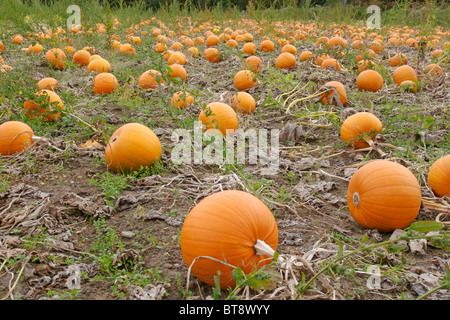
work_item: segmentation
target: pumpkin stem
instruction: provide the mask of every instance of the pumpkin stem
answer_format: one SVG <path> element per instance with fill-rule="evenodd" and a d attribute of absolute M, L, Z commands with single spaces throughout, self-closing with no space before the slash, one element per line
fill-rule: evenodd
<path fill-rule="evenodd" d="M 387 154 L 380 149 L 369 137 L 366 136 L 362 139 L 369 145 L 371 149 L 377 151 L 383 158 L 387 156 Z"/>
<path fill-rule="evenodd" d="M 265 242 L 259 239 L 257 239 L 255 244 L 254 245 L 255 253 L 258 255 L 265 255 L 273 257 L 275 254 L 275 250 L 274 250 Z M 277 257 L 280 261 L 284 261 L 285 260 L 281 257 Z"/>
<path fill-rule="evenodd" d="M 359 207 L 358 206 L 360 202 L 360 197 L 358 193 L 356 191 L 353 195 L 353 205 L 354 203 L 355 207 Z"/>
<path fill-rule="evenodd" d="M 35 142 L 40 141 L 46 142 L 48 145 L 49 146 L 55 149 L 60 152 L 64 152 L 65 151 L 51 144 L 49 140 L 45 138 L 37 136 L 32 136 L 31 139 L 31 141 Z"/>

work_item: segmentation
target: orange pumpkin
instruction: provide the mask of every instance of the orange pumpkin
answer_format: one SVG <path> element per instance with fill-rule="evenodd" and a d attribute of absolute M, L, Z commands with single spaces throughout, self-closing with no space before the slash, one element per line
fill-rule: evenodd
<path fill-rule="evenodd" d="M 341 66 L 337 60 L 332 58 L 328 58 L 323 61 L 320 67 L 322 68 L 320 69 L 325 69 L 330 66 L 334 68 L 338 71 L 342 70 L 341 69 Z"/>
<path fill-rule="evenodd" d="M 164 84 L 165 82 L 166 81 L 162 78 L 162 74 L 158 71 L 156 70 L 150 69 L 141 74 L 141 75 L 138 81 L 139 86 L 144 89 L 153 89 L 157 88 L 160 84 Z"/>
<path fill-rule="evenodd" d="M 273 41 L 266 39 L 267 40 L 263 40 L 260 45 L 260 50 L 264 52 L 270 52 L 274 50 L 274 45 Z"/>
<path fill-rule="evenodd" d="M 64 68 L 67 58 L 67 57 L 63 50 L 62 50 L 58 48 L 54 48 L 47 51 L 45 57 L 50 67 L 61 70 Z"/>
<path fill-rule="evenodd" d="M 262 241 L 274 251 L 278 248 L 278 228 L 273 215 L 266 205 L 260 200 L 251 194 L 243 191 L 235 190 L 228 190 L 218 192 L 208 196 L 202 200 L 190 211 L 185 220 L 181 232 L 180 245 L 183 258 L 186 265 L 197 278 L 211 286 L 215 285 L 214 277 L 220 274 L 219 280 L 221 289 L 233 288 L 235 284 L 233 273 L 233 267 L 240 267 L 244 274 L 248 274 L 271 262 L 270 255 L 259 255 L 254 246 Z M 210 257 L 225 262 L 222 263 L 206 258 Z"/>
<path fill-rule="evenodd" d="M 185 81 L 187 78 L 187 73 L 185 69 L 182 65 L 175 63 L 171 65 L 170 64 L 170 69 L 169 74 L 170 78 L 177 78 L 181 80 L 181 81 Z"/>
<path fill-rule="evenodd" d="M 88 73 L 93 72 L 99 73 L 108 72 L 111 70 L 111 66 L 109 62 L 106 59 L 102 58 L 97 58 L 92 60 L 91 60 L 87 66 L 87 71 Z"/>
<path fill-rule="evenodd" d="M 294 55 L 288 52 L 283 52 L 285 53 L 281 53 L 277 58 L 275 62 L 275 66 L 276 68 L 289 69 L 294 68 L 296 65 L 296 59 Z"/>
<path fill-rule="evenodd" d="M 382 78 L 381 74 L 374 70 L 365 70 L 361 72 L 358 76 L 356 80 L 356 84 L 358 88 L 360 91 L 364 90 L 372 92 L 375 92 L 381 90 L 383 86 L 384 82 L 383 78 Z"/>
<path fill-rule="evenodd" d="M 37 117 L 41 117 L 48 121 L 54 121 L 60 118 L 60 110 L 64 109 L 63 103 L 60 97 L 54 92 L 49 90 L 44 89 L 39 91 L 35 94 L 36 98 L 31 101 L 24 101 L 24 109 L 29 117 L 33 118 Z"/>
<path fill-rule="evenodd" d="M 24 42 L 23 36 L 19 34 L 14 36 L 11 39 L 11 41 L 15 44 L 23 44 Z"/>
<path fill-rule="evenodd" d="M 329 39 L 328 44 L 331 48 L 338 48 L 342 49 L 346 48 L 348 43 L 346 39 L 345 39 L 340 36 L 334 36 Z"/>
<path fill-rule="evenodd" d="M 355 173 L 350 180 L 347 192 L 347 200 L 350 213 L 354 220 L 363 227 L 369 229 L 377 229 L 381 232 L 390 232 L 396 229 L 402 229 L 408 227 L 415 219 L 419 212 L 421 204 L 421 193 L 420 186 L 416 177 L 405 167 L 395 162 L 387 160 L 375 160 L 364 165 L 359 169 Z"/>
<path fill-rule="evenodd" d="M 243 46 L 242 50 L 243 52 L 243 53 L 252 55 L 256 53 L 256 45 L 254 43 L 250 42 L 246 42 Z"/>
<path fill-rule="evenodd" d="M 299 59 L 300 61 L 304 61 L 311 60 L 313 57 L 313 55 L 311 51 L 304 51 L 300 54 Z"/>
<path fill-rule="evenodd" d="M 185 65 L 187 61 L 186 57 L 182 52 L 176 51 L 170 55 L 170 56 L 167 61 L 168 64 L 171 65 L 176 63 L 181 65 Z"/>
<path fill-rule="evenodd" d="M 162 53 L 166 51 L 167 49 L 167 48 L 164 44 L 160 43 L 156 43 L 154 47 L 154 51 L 158 53 Z"/>
<path fill-rule="evenodd" d="M 325 82 L 324 86 L 331 87 L 335 88 L 335 89 L 339 96 L 339 99 L 344 107 L 347 103 L 347 98 L 346 89 L 344 85 L 340 82 L 336 81 L 331 81 L 326 83 Z M 322 98 L 321 100 L 323 104 L 331 104 L 332 100 L 331 102 L 334 93 L 331 89 L 328 93 L 324 93 L 322 94 Z M 337 105 L 337 102 L 333 101 L 333 105 Z"/>
<path fill-rule="evenodd" d="M 371 60 L 360 60 L 358 63 L 358 72 L 362 72 L 362 71 L 371 69 L 372 70 L 376 68 L 376 63 Z"/>
<path fill-rule="evenodd" d="M 118 86 L 118 81 L 116 77 L 113 74 L 105 72 L 105 73 L 98 73 L 94 79 L 94 90 L 93 88 L 94 93 L 101 94 L 109 94 L 113 92 Z"/>
<path fill-rule="evenodd" d="M 256 102 L 253 96 L 246 92 L 241 91 L 237 93 L 232 96 L 231 107 L 237 112 L 239 112 L 245 114 L 250 114 L 254 112 L 256 106 Z"/>
<path fill-rule="evenodd" d="M 256 80 L 252 71 L 248 70 L 239 70 L 234 77 L 234 83 L 236 88 L 240 91 L 246 90 L 251 88 L 255 86 L 256 84 Z"/>
<path fill-rule="evenodd" d="M 119 49 L 119 53 L 123 54 L 124 55 L 134 55 L 135 53 L 135 49 L 131 44 L 127 43 L 122 45 L 121 45 Z"/>
<path fill-rule="evenodd" d="M 330 58 L 330 56 L 326 54 L 321 54 L 323 55 L 317 56 L 316 61 L 316 63 L 318 66 L 322 66 L 320 65 L 324 62 L 323 61 Z"/>
<path fill-rule="evenodd" d="M 203 53 L 204 58 L 209 61 L 212 62 L 219 62 L 221 58 L 220 53 L 218 49 L 213 47 L 209 47 L 211 48 L 206 48 Z"/>
<path fill-rule="evenodd" d="M 127 123 L 116 130 L 111 136 L 105 149 L 105 161 L 108 169 L 117 172 L 128 172 L 137 171 L 143 168 L 152 166 L 161 156 L 162 152 L 160 140 L 153 131 L 143 124 L 137 123 Z"/>
<path fill-rule="evenodd" d="M 4 156 L 8 155 L 12 155 L 16 153 L 20 152 L 31 146 L 32 142 L 32 138 L 34 134 L 33 130 L 26 124 L 22 122 L 18 121 L 7 121 L 0 125 L 0 154 Z"/>
<path fill-rule="evenodd" d="M 431 166 L 429 170 L 427 180 L 428 184 L 435 194 L 439 197 L 450 196 L 450 154 L 445 156 L 441 157 L 434 162 Z"/>
<path fill-rule="evenodd" d="M 424 69 L 424 73 L 427 74 L 434 76 L 439 76 L 443 75 L 443 70 L 441 66 L 437 64 L 428 64 Z"/>
<path fill-rule="evenodd" d="M 283 46 L 281 50 L 281 53 L 286 52 L 288 52 L 294 55 L 294 56 L 297 55 L 297 51 L 296 47 L 291 44 L 287 44 Z"/>
<path fill-rule="evenodd" d="M 91 57 L 91 54 L 86 50 L 82 49 L 75 52 L 72 59 L 74 62 L 80 66 L 87 66 Z"/>
<path fill-rule="evenodd" d="M 402 82 L 401 81 L 400 87 L 404 89 L 405 91 L 409 91 L 415 93 L 418 91 L 418 87 L 417 83 L 410 80 L 406 80 Z"/>
<path fill-rule="evenodd" d="M 260 72 L 263 65 L 263 63 L 261 59 L 259 57 L 255 56 L 250 56 L 245 59 L 243 69 L 245 70 L 249 70 L 255 73 L 259 73 Z"/>
<path fill-rule="evenodd" d="M 198 120 L 205 126 L 205 130 L 215 129 L 220 131 L 223 135 L 232 134 L 234 133 L 238 126 L 238 118 L 236 112 L 227 104 L 220 102 L 212 102 L 207 105 L 204 110 L 201 111 Z"/>
<path fill-rule="evenodd" d="M 183 91 L 179 91 L 175 93 L 174 94 L 171 99 L 171 105 L 177 107 L 178 109 L 182 109 L 194 103 L 194 98 L 187 92 Z"/>
<path fill-rule="evenodd" d="M 397 67 L 394 71 L 392 75 L 394 82 L 398 85 L 400 85 L 403 81 L 408 80 L 410 80 L 417 83 L 418 79 L 415 71 L 411 66 L 407 65 L 403 65 L 398 67 Z"/>
<path fill-rule="evenodd" d="M 401 66 L 402 65 L 406 65 L 408 62 L 408 60 L 406 56 L 400 53 L 395 55 L 390 59 L 390 65 L 393 67 Z"/>
<path fill-rule="evenodd" d="M 30 45 L 27 51 L 29 55 L 33 54 L 37 54 L 41 52 L 43 50 L 43 46 L 41 44 L 37 43 L 33 45 Z"/>
<path fill-rule="evenodd" d="M 58 81 L 55 79 L 51 77 L 47 77 L 40 80 L 36 85 L 38 90 L 46 89 L 47 90 L 55 91 L 58 85 Z"/>
<path fill-rule="evenodd" d="M 380 120 L 376 116 L 371 113 L 367 112 L 358 112 L 348 117 L 347 117 L 341 126 L 341 130 L 340 131 L 342 140 L 348 144 L 356 149 L 365 148 L 370 146 L 366 141 L 370 139 L 374 141 L 378 133 L 382 132 L 382 124 Z"/>
<path fill-rule="evenodd" d="M 206 39 L 206 43 L 205 41 L 207 47 L 215 46 L 219 44 L 220 40 L 217 35 L 211 34 Z"/>

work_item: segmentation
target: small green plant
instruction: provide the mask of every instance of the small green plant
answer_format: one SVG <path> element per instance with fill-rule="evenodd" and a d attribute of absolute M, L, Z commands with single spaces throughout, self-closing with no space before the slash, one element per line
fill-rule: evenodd
<path fill-rule="evenodd" d="M 113 202 L 119 195 L 122 191 L 128 188 L 128 177 L 123 175 L 117 174 L 113 174 L 108 171 L 101 174 L 98 174 L 93 178 L 88 181 L 96 186 L 100 187 L 103 191 L 101 193 L 108 205 L 113 206 Z"/>

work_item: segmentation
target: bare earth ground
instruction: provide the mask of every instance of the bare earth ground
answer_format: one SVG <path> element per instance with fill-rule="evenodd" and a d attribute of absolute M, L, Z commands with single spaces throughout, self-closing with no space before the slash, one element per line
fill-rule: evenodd
<path fill-rule="evenodd" d="M 350 217 L 346 202 L 347 181 L 364 161 L 381 157 L 375 151 L 355 152 L 341 143 L 338 124 L 348 115 L 356 111 L 370 110 L 372 106 L 365 98 L 372 100 L 374 113 L 390 126 L 403 125 L 391 122 L 397 105 L 420 106 L 414 110 L 420 115 L 434 117 L 444 124 L 430 136 L 421 137 L 439 139 L 448 134 L 448 67 L 444 76 L 423 89 L 420 95 L 398 91 L 391 83 L 377 94 L 359 94 L 350 71 L 319 70 L 314 64 L 298 64 L 294 70 L 276 72 L 297 75 L 292 82 L 262 81 L 258 87 L 248 90 L 258 99 L 257 111 L 251 116 L 239 116 L 241 128 L 278 128 L 291 142 L 281 141 L 279 173 L 272 176 L 260 176 L 257 165 L 247 165 L 237 171 L 226 166 L 196 165 L 174 165 L 170 159 L 170 150 L 175 144 L 170 138 L 180 119 L 196 118 L 201 107 L 198 103 L 181 115 L 174 115 L 156 105 L 148 105 L 147 111 L 129 107 L 131 102 L 114 98 L 97 98 L 91 91 L 92 77 L 86 76 L 83 70 L 72 69 L 72 77 L 65 76 L 58 91 L 72 90 L 81 99 L 75 113 L 86 120 L 94 115 L 104 115 L 103 122 L 99 121 L 99 129 L 117 127 L 131 119 L 146 122 L 154 120 L 153 128 L 164 147 L 161 170 L 155 174 L 130 180 L 127 188 L 109 206 L 101 194 L 101 189 L 90 181 L 107 170 L 102 160 L 104 145 L 92 150 L 78 147 L 86 138 L 75 141 L 54 135 L 48 139 L 60 152 L 42 142 L 28 152 L 8 159 L 2 169 L 11 176 L 11 185 L 0 197 L 0 252 L 2 256 L 15 257 L 20 262 L 5 267 L 0 273 L 0 292 L 12 299 L 32 300 L 37 299 L 142 299 L 147 298 L 175 300 L 182 299 L 187 281 L 188 271 L 181 257 L 179 238 L 183 220 L 193 206 L 204 197 L 220 190 L 239 189 L 256 193 L 273 212 L 279 227 L 279 254 L 301 258 L 293 263 L 291 272 L 271 290 L 250 291 L 247 297 L 253 299 L 282 300 L 296 297 L 294 288 L 304 274 L 307 281 L 326 263 L 335 259 L 339 249 L 337 238 L 342 243 L 344 252 L 357 247 L 365 234 L 374 243 L 387 239 L 392 235 L 363 229 Z M 384 251 L 355 256 L 341 263 L 342 268 L 322 274 L 302 298 L 307 300 L 350 299 L 414 299 L 439 285 L 450 257 L 448 251 L 421 242 L 396 253 Z M 200 58 L 190 58 L 186 67 L 188 74 L 187 88 L 200 91 L 200 98 L 205 103 L 216 100 L 227 101 L 234 91 L 232 76 L 240 67 L 240 57 L 230 55 L 218 64 L 211 64 Z M 325 116 L 296 118 L 295 114 L 309 113 L 313 99 L 294 107 L 292 114 L 285 114 L 276 98 L 283 92 L 291 90 L 298 82 L 312 81 L 309 92 L 297 96 L 306 96 L 314 92 L 327 80 L 342 81 L 347 87 L 350 102 L 347 108 L 318 106 L 319 110 L 335 113 L 335 123 Z M 104 218 L 107 226 L 116 232 L 123 246 L 117 249 L 113 264 L 119 271 L 139 264 L 152 280 L 147 286 L 129 285 L 126 273 L 113 284 L 101 269 L 100 264 L 92 262 L 92 253 L 100 234 L 93 221 Z M 399 158 L 396 148 L 382 149 L 393 159 L 413 169 L 416 175 L 426 177 L 426 149 L 416 130 L 404 131 L 398 141 L 414 140 L 415 159 Z M 169 97 L 174 90 L 170 85 L 157 92 L 143 92 L 136 86 L 138 74 L 133 79 L 120 79 L 120 87 L 129 84 L 130 96 L 146 99 L 152 104 L 159 95 Z M 191 275 L 188 299 L 206 299 L 212 297 L 212 288 L 200 283 Z M 366 284 L 369 276 L 363 267 L 378 265 L 384 272 L 379 287 L 371 289 Z M 260 53 L 266 65 L 258 78 L 267 79 L 274 75 L 272 63 L 275 53 Z M 80 289 L 71 297 L 69 286 L 75 265 L 82 272 Z M 435 220 L 440 212 L 422 207 L 417 220 Z M 133 64 L 143 66 L 147 61 L 129 62 L 116 55 L 115 71 Z M 35 79 L 50 74 L 46 66 L 35 59 Z M 439 290 L 426 298 L 445 301 L 450 298 L 448 290 Z M 18 51 L 5 58 L 18 62 L 27 59 L 26 55 Z M 434 197 L 422 179 L 423 196 Z M 305 121 L 287 132 L 285 124 Z M 299 52 L 313 46 L 306 44 L 298 48 Z M 407 53 L 414 63 L 415 50 Z M 310 124 L 331 125 L 327 127 L 314 126 Z M 384 136 L 386 143 L 392 137 Z"/>

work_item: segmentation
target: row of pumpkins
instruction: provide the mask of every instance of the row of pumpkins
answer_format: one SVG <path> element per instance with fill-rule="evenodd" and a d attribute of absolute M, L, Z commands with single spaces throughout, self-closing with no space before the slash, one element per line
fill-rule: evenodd
<path fill-rule="evenodd" d="M 248 192 L 232 190 L 213 193 L 200 201 L 188 214 L 183 225 L 181 235 L 181 250 L 185 263 L 198 278 L 211 286 L 215 286 L 215 276 L 220 273 L 220 285 L 222 289 L 234 286 L 233 267 L 239 267 L 247 274 L 264 265 L 271 262 L 271 257 L 278 245 L 278 228 L 273 214 L 263 202 Z M 395 162 L 387 160 L 375 160 L 364 165 L 353 175 L 348 185 L 347 200 L 351 217 L 364 228 L 376 228 L 384 233 L 409 226 L 418 214 L 421 204 L 421 190 L 417 179 L 409 169 Z M 111 136 L 105 149 L 105 161 L 109 169 L 117 172 L 135 170 L 143 166 L 150 166 L 161 157 L 161 143 L 152 130 L 140 123 L 127 123 L 116 130 Z M 254 99 L 246 90 L 256 85 L 254 75 L 263 62 L 257 57 L 252 55 L 247 58 L 243 69 L 236 74 L 234 82 L 239 91 L 234 97 L 232 106 L 219 102 L 210 103 L 198 117 L 208 129 L 217 129 L 224 134 L 231 133 L 238 127 L 236 111 L 251 114 L 255 107 Z M 341 126 L 341 138 L 355 148 L 367 148 L 382 129 L 382 122 L 373 113 L 359 112 L 347 118 Z M 25 101 L 24 108 L 30 117 L 41 115 L 46 121 L 56 121 L 60 116 L 60 112 L 48 113 L 53 108 L 63 109 L 63 102 L 54 91 L 58 85 L 56 79 L 46 78 L 37 83 L 39 90 L 34 101 Z M 7 121 L 0 125 L 0 154 L 6 156 L 25 151 L 32 146 L 36 138 L 28 125 L 19 121 Z M 110 94 L 118 85 L 107 61 L 98 55 L 90 55 L 88 48 L 73 52 L 73 61 L 91 71 L 97 72 L 94 82 L 94 93 Z M 438 197 L 450 196 L 450 154 L 434 161 L 428 173 L 428 184 Z M 382 80 L 370 70 L 362 70 L 357 80 L 359 90 L 377 91 L 382 87 Z M 186 61 L 182 51 L 175 51 L 165 57 L 172 72 L 185 81 L 186 75 L 183 65 Z M 291 68 L 295 66 L 296 56 L 295 47 L 284 44 L 282 51 L 274 63 L 277 68 Z M 165 81 L 157 70 L 148 70 L 139 78 L 139 86 L 145 89 L 153 89 Z M 59 49 L 51 49 L 45 56 L 51 67 L 64 68 L 65 52 Z M 188 92 L 177 92 L 172 98 L 172 104 L 183 109 L 194 102 Z M 347 102 L 345 87 L 339 82 L 334 81 L 324 84 L 335 88 L 343 105 Z M 203 56 L 211 62 L 220 61 L 220 54 L 214 46 L 208 46 Z M 340 69 L 336 59 L 322 57 L 316 63 L 323 68 L 330 66 Z M 115 43 L 112 47 L 125 54 L 134 54 L 134 46 Z M 312 60 L 312 52 L 303 52 L 300 56 L 301 61 Z M 331 103 L 333 92 L 322 95 L 322 103 Z M 272 43 L 262 41 L 261 50 L 273 50 Z M 396 72 L 404 74 L 396 69 L 393 76 L 398 85 L 407 80 L 415 82 L 417 78 L 396 81 Z M 255 54 L 255 47 L 247 42 L 248 54 Z M 28 51 L 34 53 L 33 45 Z M 406 69 L 405 64 L 397 68 Z M 134 38 L 134 44 L 140 43 Z"/>

